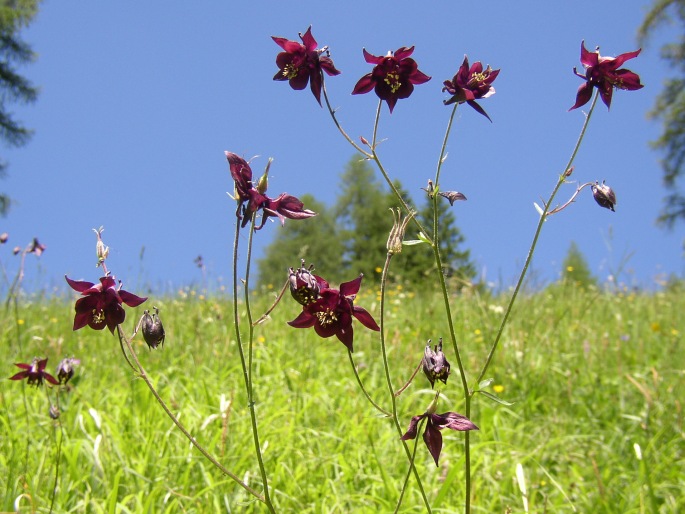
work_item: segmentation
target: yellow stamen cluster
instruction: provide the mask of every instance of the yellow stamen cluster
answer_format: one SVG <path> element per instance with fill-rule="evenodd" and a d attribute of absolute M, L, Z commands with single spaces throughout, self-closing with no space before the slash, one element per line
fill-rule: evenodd
<path fill-rule="evenodd" d="M 299 69 L 291 64 L 289 64 L 284 67 L 282 74 L 289 80 L 294 78 L 298 75 Z"/>
<path fill-rule="evenodd" d="M 104 312 L 103 310 L 99 310 L 93 309 L 92 314 L 92 316 L 93 322 L 97 324 L 102 323 L 105 321 L 105 317 Z"/>
<path fill-rule="evenodd" d="M 316 312 L 315 314 L 319 321 L 322 326 L 327 326 L 338 321 L 338 319 L 334 311 L 328 308 L 327 307 L 326 311 L 320 312 Z"/>
<path fill-rule="evenodd" d="M 384 82 L 389 85 L 391 89 L 391 93 L 396 93 L 401 86 L 400 77 L 397 72 L 391 72 L 386 75 Z"/>

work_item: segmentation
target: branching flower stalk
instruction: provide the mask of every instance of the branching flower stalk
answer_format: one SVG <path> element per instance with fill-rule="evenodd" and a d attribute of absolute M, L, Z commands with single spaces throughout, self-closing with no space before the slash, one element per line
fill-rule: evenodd
<path fill-rule="evenodd" d="M 270 512 L 276 513 L 270 497 L 267 477 L 262 455 L 257 424 L 253 394 L 251 373 L 253 328 L 250 316 L 249 324 L 248 363 L 246 363 L 241 331 L 238 304 L 238 276 L 237 271 L 239 238 L 240 232 L 240 223 L 236 220 L 236 225 L 232 259 L 233 269 L 233 305 L 234 325 L 237 345 L 240 357 L 251 420 L 252 432 L 257 459 L 263 484 L 263 500 Z M 249 246 L 251 247 L 255 225 L 256 213 L 252 213 L 250 227 Z M 244 284 L 246 300 L 248 297 L 247 276 Z M 248 271 L 249 269 L 249 257 L 248 259 Z M 247 308 L 249 314 L 249 302 Z"/>
<path fill-rule="evenodd" d="M 397 399 L 391 378 L 387 355 L 385 336 L 386 332 L 385 327 L 385 298 L 389 268 L 393 253 L 388 251 L 381 275 L 380 294 L 380 339 L 383 364 L 389 396 L 392 407 L 392 417 L 393 423 L 400 437 L 404 434 L 399 421 L 397 410 Z M 432 512 L 431 506 L 425 492 L 421 478 L 415 466 L 415 460 L 416 444 L 413 452 L 411 452 L 406 441 L 401 439 L 409 464 L 410 469 L 408 473 L 413 472 L 415 478 L 421 495 L 428 513 Z M 402 487 L 395 512 L 399 510 L 409 480 L 405 480 Z"/>
<path fill-rule="evenodd" d="M 534 233 L 533 239 L 530 246 L 528 254 L 511 297 L 504 314 L 501 323 L 491 347 L 490 351 L 482 368 L 475 382 L 477 385 L 482 381 L 491 363 L 500 341 L 512 310 L 514 304 L 522 286 L 527 272 L 533 257 L 542 228 L 549 212 L 549 208 L 559 190 L 566 180 L 566 170 L 570 170 L 583 140 L 593 112 L 595 108 L 600 92 L 595 93 L 590 109 L 587 114 L 578 139 L 564 170 L 559 176 L 556 184 L 545 204 Z M 468 417 L 468 410 L 466 414 Z"/>

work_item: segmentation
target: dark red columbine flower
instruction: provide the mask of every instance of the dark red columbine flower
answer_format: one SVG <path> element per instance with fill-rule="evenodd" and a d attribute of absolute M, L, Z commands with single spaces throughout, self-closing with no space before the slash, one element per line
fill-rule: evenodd
<path fill-rule="evenodd" d="M 54 385 L 58 385 L 59 381 L 45 371 L 47 363 L 47 358 L 40 360 L 38 358 L 34 358 L 31 364 L 21 363 L 15 363 L 15 365 L 23 370 L 9 378 L 12 380 L 18 380 L 27 379 L 27 383 L 30 385 L 41 386 L 44 379 Z"/>
<path fill-rule="evenodd" d="M 364 57 L 367 63 L 376 65 L 371 72 L 360 79 L 355 86 L 352 94 L 362 94 L 367 93 L 374 89 L 379 98 L 386 101 L 391 114 L 398 99 L 408 98 L 412 94 L 415 84 L 423 84 L 432 78 L 418 70 L 417 64 L 410 56 L 414 50 L 413 46 L 409 48 L 403 46 L 394 52 L 389 52 L 385 57 L 372 55 L 363 49 Z"/>
<path fill-rule="evenodd" d="M 466 103 L 491 121 L 492 121 L 484 110 L 475 100 L 483 98 L 487 98 L 496 92 L 492 84 L 499 74 L 500 70 L 494 70 L 489 66 L 484 70 L 480 60 L 469 67 L 468 57 L 466 55 L 462 64 L 457 72 L 451 81 L 444 81 L 443 92 L 448 92 L 452 97 L 444 102 L 445 105 L 456 103 Z"/>
<path fill-rule="evenodd" d="M 589 52 L 585 47 L 584 40 L 581 44 L 581 53 L 580 60 L 585 70 L 585 75 L 580 74 L 575 67 L 573 73 L 587 81 L 578 88 L 576 102 L 568 111 L 575 109 L 584 105 L 591 99 L 593 86 L 598 88 L 601 97 L 606 106 L 610 108 L 612 97 L 613 89 L 636 90 L 643 88 L 638 75 L 626 69 L 618 69 L 625 61 L 637 57 L 642 50 L 624 53 L 616 57 L 610 57 L 600 56 L 598 47 L 595 52 Z"/>
<path fill-rule="evenodd" d="M 326 287 L 319 290 L 317 299 L 303 306 L 303 312 L 294 320 L 287 323 L 296 328 L 308 328 L 313 326 L 317 334 L 324 339 L 335 335 L 352 353 L 353 349 L 353 333 L 352 320 L 353 316 L 365 326 L 371 330 L 380 331 L 379 327 L 369 312 L 363 308 L 352 304 L 359 290 L 363 275 L 360 274 L 358 278 L 340 285 L 340 290 Z"/>
<path fill-rule="evenodd" d="M 106 326 L 113 334 L 117 325 L 123 323 L 125 319 L 125 312 L 122 306 L 122 302 L 131 307 L 135 307 L 148 300 L 121 289 L 121 281 L 117 289 L 115 279 L 108 275 L 100 278 L 100 284 L 95 285 L 89 282 L 72 280 L 65 276 L 66 280 L 72 289 L 80 293 L 83 297 L 77 300 L 75 306 L 75 314 L 73 330 L 77 330 L 87 325 L 96 330 L 102 330 Z"/>
<path fill-rule="evenodd" d="M 429 411 L 421 415 L 414 416 L 411 420 L 407 432 L 400 438 L 403 440 L 415 439 L 418 431 L 418 424 L 422 419 L 426 418 L 426 425 L 423 435 L 423 439 L 437 466 L 442 447 L 442 436 L 440 431 L 445 428 L 459 431 L 480 430 L 477 426 L 466 417 L 454 412 L 448 412 L 440 415 L 433 413 Z"/>
<path fill-rule="evenodd" d="M 310 81 L 310 89 L 321 106 L 320 98 L 323 80 L 322 69 L 330 76 L 340 75 L 340 71 L 336 69 L 326 46 L 317 50 L 317 43 L 312 35 L 310 26 L 304 35 L 298 34 L 303 44 L 280 37 L 271 37 L 284 51 L 277 55 L 276 61 L 279 71 L 272 79 L 282 81 L 288 80 L 292 88 L 296 90 L 303 90 Z"/>
<path fill-rule="evenodd" d="M 245 227 L 255 213 L 262 209 L 263 213 L 261 224 L 255 228 L 260 230 L 270 216 L 279 218 L 283 225 L 286 218 L 293 219 L 302 219 L 315 216 L 315 212 L 304 208 L 303 203 L 296 197 L 283 193 L 274 200 L 265 194 L 267 181 L 262 179 L 256 187 L 253 183 L 251 168 L 245 160 L 234 153 L 226 151 L 225 154 L 229 163 L 231 176 L 235 183 L 235 194 L 239 204 L 235 215 L 242 220 L 241 226 Z"/>

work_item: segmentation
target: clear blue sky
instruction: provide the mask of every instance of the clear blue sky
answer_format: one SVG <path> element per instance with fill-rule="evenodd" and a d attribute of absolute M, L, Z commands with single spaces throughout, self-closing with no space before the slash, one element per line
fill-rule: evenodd
<path fill-rule="evenodd" d="M 109 267 L 132 290 L 144 283 L 161 289 L 201 281 L 194 257 L 204 256 L 209 280 L 228 280 L 235 205 L 225 194 L 233 189 L 223 151 L 230 150 L 248 158 L 260 154 L 253 166 L 257 173 L 272 156 L 270 193 L 313 194 L 322 201 L 334 201 L 340 172 L 353 153 L 309 91 L 293 92 L 286 83 L 272 81 L 278 49 L 270 35 L 294 39 L 311 24 L 319 45 L 329 45 L 340 76 L 327 79 L 330 96 L 349 134 L 370 136 L 377 98 L 372 94 L 351 97 L 353 85 L 372 68 L 362 60 L 362 46 L 375 55 L 413 44 L 420 69 L 434 78 L 416 89 L 411 99 L 399 101 L 391 117 L 384 107 L 381 123 L 382 155 L 390 172 L 417 198 L 433 172 L 450 108 L 442 106 L 441 82 L 452 77 L 465 55 L 502 70 L 494 85 L 498 93 L 481 103 L 493 120 L 492 124 L 469 108 L 460 108 L 443 174 L 443 188 L 463 191 L 470 199 L 453 207 L 473 258 L 488 281 L 511 285 L 525 257 L 538 216 L 532 203 L 548 195 L 575 142 L 583 121 L 582 110 L 568 112 L 581 81 L 571 71 L 579 62 L 580 41 L 608 56 L 637 49 L 635 33 L 649 4 L 644 1 L 509 2 L 464 3 L 399 1 L 393 2 L 62 2 L 47 0 L 24 36 L 40 57 L 21 71 L 42 89 L 35 105 L 14 107 L 15 115 L 36 132 L 27 146 L 2 152 L 10 167 L 0 186 L 18 202 L 0 228 L 11 236 L 1 256 L 11 273 L 18 261 L 8 250 L 37 236 L 48 248 L 40 259 L 28 256 L 26 285 L 33 289 L 64 288 L 63 276 L 96 281 L 93 228 L 105 225 L 105 241 L 111 248 Z M 683 224 L 670 233 L 654 226 L 664 194 L 657 154 L 647 144 L 659 135 L 660 125 L 645 118 L 670 70 L 658 57 L 661 43 L 676 36 L 675 30 L 660 36 L 625 66 L 639 74 L 645 87 L 637 92 L 615 92 L 611 112 L 598 105 L 572 178 L 583 181 L 606 179 L 618 195 L 617 213 L 598 208 L 587 191 L 571 209 L 548 220 L 534 264 L 533 279 L 557 279 L 571 240 L 577 243 L 600 280 L 622 267 L 621 282 L 650 288 L 663 274 L 683 274 Z M 274 222 L 257 235 L 258 251 L 281 226 Z M 566 186 L 560 198 L 570 197 L 575 186 Z"/>

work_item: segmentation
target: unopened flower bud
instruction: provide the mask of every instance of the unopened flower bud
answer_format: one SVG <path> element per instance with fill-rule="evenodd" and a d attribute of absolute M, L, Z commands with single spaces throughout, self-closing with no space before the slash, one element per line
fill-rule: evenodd
<path fill-rule="evenodd" d="M 265 194 L 268 188 L 268 175 L 272 159 L 269 159 L 266 166 L 264 174 L 259 178 L 256 188 L 259 193 L 263 195 Z"/>
<path fill-rule="evenodd" d="M 422 364 L 424 373 L 433 387 L 436 380 L 441 380 L 445 385 L 450 372 L 450 365 L 445 356 L 442 350 L 442 338 L 440 338 L 439 343 L 434 350 L 430 347 L 431 340 L 429 340 L 425 349 Z"/>
<path fill-rule="evenodd" d="M 52 403 L 49 409 L 49 415 L 51 419 L 56 420 L 60 417 L 60 411 L 58 406 L 53 404 Z"/>
<path fill-rule="evenodd" d="M 4 232 L 1 234 L 0 235 L 0 244 L 3 244 L 7 242 L 9 235 L 8 237 L 8 233 Z"/>
<path fill-rule="evenodd" d="M 317 300 L 319 296 L 319 292 L 321 288 L 328 287 L 328 283 L 323 279 L 313 274 L 312 271 L 314 268 L 313 264 L 306 268 L 304 258 L 299 269 L 289 268 L 289 284 L 292 297 L 302 305 L 307 305 Z"/>
<path fill-rule="evenodd" d="M 80 360 L 73 358 L 64 358 L 58 365 L 56 370 L 57 378 L 60 384 L 65 385 L 72 377 L 74 373 L 74 366 L 80 364 Z"/>
<path fill-rule="evenodd" d="M 435 196 L 434 195 L 435 188 L 431 179 L 428 179 L 427 186 L 426 188 L 420 188 L 425 191 L 431 199 Z"/>
<path fill-rule="evenodd" d="M 463 194 L 459 192 L 455 191 L 448 191 L 446 192 L 439 192 L 438 194 L 443 197 L 444 197 L 449 201 L 451 206 L 453 205 L 455 201 L 460 200 L 467 200 L 466 196 Z"/>
<path fill-rule="evenodd" d="M 97 268 L 104 263 L 108 256 L 109 251 L 109 247 L 106 246 L 102 240 L 101 235 L 104 230 L 104 227 L 100 227 L 99 229 L 92 229 L 96 234 L 97 238 L 96 247 L 96 255 L 98 260 L 96 266 Z"/>
<path fill-rule="evenodd" d="M 142 331 L 144 340 L 150 349 L 154 349 L 161 344 L 163 348 L 165 340 L 165 332 L 160 318 L 159 317 L 159 308 L 154 307 L 155 312 L 152 314 L 147 310 L 145 310 L 142 319 Z"/>
<path fill-rule="evenodd" d="M 393 226 L 390 232 L 386 245 L 387 250 L 389 254 L 396 254 L 401 253 L 403 246 L 403 240 L 405 235 L 406 227 L 415 214 L 412 210 L 403 220 L 401 217 L 401 210 L 397 207 L 397 211 L 390 209 L 393 216 Z"/>
<path fill-rule="evenodd" d="M 33 239 L 32 243 L 28 246 L 27 253 L 34 253 L 35 255 L 39 257 L 45 251 L 46 247 L 46 246 L 40 243 L 37 238 L 33 238 Z"/>
<path fill-rule="evenodd" d="M 22 251 L 20 247 L 19 246 L 15 246 L 13 250 L 13 254 L 16 255 L 20 253 Z"/>
<path fill-rule="evenodd" d="M 574 170 L 574 166 L 569 167 L 564 173 L 564 177 L 570 177 L 572 174 Z"/>
<path fill-rule="evenodd" d="M 592 190 L 593 196 L 596 202 L 602 207 L 615 211 L 614 207 L 617 203 L 616 196 L 613 190 L 608 186 L 603 181 L 601 185 L 597 182 L 592 186 Z"/>

